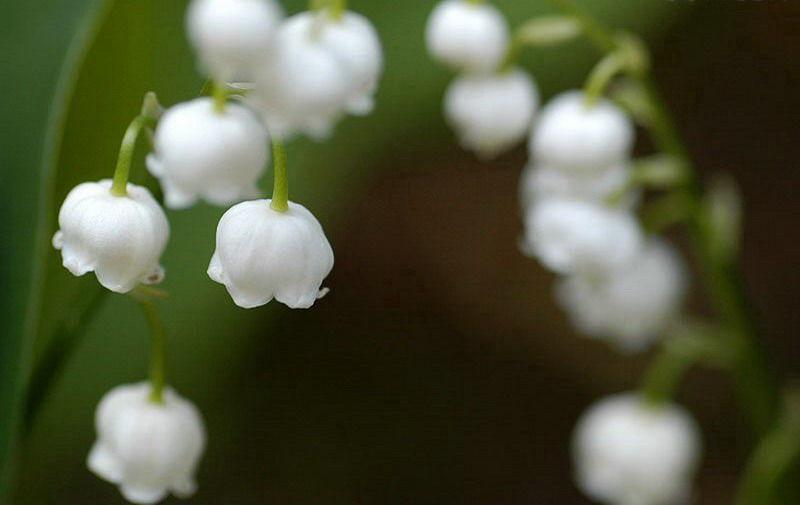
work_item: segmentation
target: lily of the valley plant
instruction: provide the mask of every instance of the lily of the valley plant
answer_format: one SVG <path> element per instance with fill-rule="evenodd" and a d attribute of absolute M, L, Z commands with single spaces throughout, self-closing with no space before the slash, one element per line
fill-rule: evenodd
<path fill-rule="evenodd" d="M 691 498 L 693 475 L 701 460 L 701 431 L 687 410 L 675 404 L 673 394 L 686 369 L 698 362 L 728 369 L 738 379 L 743 403 L 758 436 L 770 437 L 780 430 L 778 396 L 754 350 L 754 327 L 748 319 L 744 297 L 733 277 L 737 228 L 735 200 L 716 186 L 704 191 L 650 74 L 647 50 L 635 35 L 612 32 L 565 0 L 554 0 L 564 15 L 530 19 L 513 31 L 500 10 L 483 0 L 446 0 L 433 7 L 424 33 L 430 57 L 457 72 L 444 97 L 444 116 L 462 146 L 484 159 L 494 158 L 528 141 L 529 160 L 522 172 L 519 194 L 523 224 L 519 249 L 558 275 L 554 297 L 578 331 L 628 354 L 663 347 L 638 390 L 602 398 L 578 421 L 572 450 L 576 483 L 589 498 L 612 505 L 664 505 L 685 503 Z M 348 9 L 345 0 L 312 0 L 309 10 L 289 16 L 275 0 L 192 0 L 186 15 L 186 32 L 211 93 L 163 109 L 151 92 L 124 135 L 112 178 L 81 183 L 70 191 L 60 210 L 53 245 L 61 252 L 64 267 L 77 277 L 92 272 L 107 290 L 128 294 L 141 305 L 152 333 L 150 380 L 115 387 L 100 400 L 96 415 L 97 442 L 87 453 L 88 469 L 116 486 L 130 503 L 154 504 L 168 496 L 189 497 L 196 491 L 195 473 L 206 444 L 206 430 L 199 409 L 167 385 L 165 337 L 157 300 L 166 294 L 154 286 L 166 276 L 160 260 L 171 230 L 165 213 L 148 188 L 128 182 L 135 146 L 144 131 L 152 140 L 146 168 L 160 183 L 166 208 L 187 210 L 200 201 L 227 208 L 216 229 L 216 249 L 208 261 L 208 277 L 223 285 L 236 305 L 250 310 L 275 300 L 292 308 L 310 308 L 329 291 L 324 282 L 334 265 L 334 252 L 319 221 L 309 209 L 290 199 L 283 142 L 300 135 L 324 140 L 343 116 L 370 114 L 384 65 L 380 36 L 367 18 Z M 578 37 L 588 37 L 604 54 L 582 88 L 565 91 L 541 107 L 536 79 L 518 61 L 525 48 L 553 47 Z M 681 253 L 660 232 L 672 225 L 684 225 L 717 312 L 715 319 L 701 320 L 684 313 L 689 274 Z M 764 465 L 776 464 L 756 451 L 739 492 L 745 505 L 751 489 L 763 489 Z M 636 125 L 643 127 L 659 151 L 641 159 L 634 156 Z M 257 183 L 271 166 L 274 180 L 272 198 L 262 198 Z"/>

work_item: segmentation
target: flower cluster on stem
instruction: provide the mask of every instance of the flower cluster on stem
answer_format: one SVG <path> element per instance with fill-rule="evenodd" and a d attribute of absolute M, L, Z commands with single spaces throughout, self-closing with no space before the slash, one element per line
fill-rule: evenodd
<path fill-rule="evenodd" d="M 153 93 L 146 94 L 141 113 L 134 118 L 124 134 L 113 179 L 82 183 L 70 191 L 59 212 L 59 228 L 52 243 L 61 252 L 64 266 L 76 276 L 94 271 L 101 286 L 118 293 L 129 293 L 142 308 L 151 336 L 149 382 L 115 387 L 101 400 L 96 417 L 97 440 L 86 461 L 91 471 L 116 485 L 128 502 L 148 504 L 160 501 L 170 494 L 186 498 L 195 492 L 194 473 L 206 444 L 205 428 L 197 408 L 168 387 L 166 371 L 167 335 L 156 301 L 166 293 L 143 285 L 162 282 L 165 273 L 159 262 L 170 236 L 167 215 L 147 188 L 129 182 L 138 137 L 146 130 L 154 147 L 146 159 L 147 171 L 159 181 L 167 209 L 186 209 L 200 203 L 230 207 L 220 220 L 207 273 L 211 279 L 224 285 L 236 305 L 252 309 L 275 299 L 293 308 L 308 308 L 328 291 L 321 286 L 334 265 L 333 251 L 318 220 L 305 207 L 290 200 L 284 140 L 301 132 L 320 139 L 329 134 L 335 122 L 345 114 L 364 116 L 371 111 L 383 67 L 382 50 L 378 34 L 368 19 L 347 9 L 346 0 L 313 0 L 310 10 L 285 19 L 284 9 L 274 0 L 192 0 L 186 15 L 187 36 L 197 55 L 198 67 L 208 78 L 210 94 L 162 110 Z M 258 181 L 270 164 L 270 142 L 274 167 L 273 199 L 259 199 Z"/>
<path fill-rule="evenodd" d="M 582 35 L 604 53 L 582 89 L 561 94 L 546 105 L 530 127 L 530 160 L 521 180 L 520 191 L 525 229 L 520 249 L 563 277 L 556 286 L 557 300 L 580 332 L 606 340 L 622 351 L 638 353 L 662 341 L 662 349 L 643 379 L 640 392 L 602 400 L 585 417 L 576 431 L 574 455 L 579 486 L 592 498 L 608 504 L 679 503 L 689 497 L 692 473 L 699 457 L 699 433 L 687 413 L 671 403 L 685 371 L 697 363 L 722 368 L 733 374 L 743 407 L 757 435 L 774 430 L 765 441 L 790 440 L 789 447 L 800 447 L 795 431 L 774 424 L 779 403 L 776 386 L 757 341 L 755 327 L 735 264 L 740 212 L 736 192 L 728 182 L 704 190 L 692 168 L 692 162 L 652 78 L 647 48 L 636 36 L 610 30 L 569 0 L 551 0 L 563 15 L 530 19 L 516 30 L 498 67 L 486 64 L 486 54 L 505 37 L 496 9 L 486 4 L 453 0 L 441 3 L 430 17 L 426 36 L 432 57 L 468 72 L 495 67 L 499 73 L 516 71 L 516 60 L 526 47 L 558 44 Z M 493 142 L 481 129 L 497 134 L 493 122 L 515 105 L 493 106 L 494 115 L 475 112 L 492 100 L 473 92 L 456 115 L 446 99 L 447 116 L 466 148 L 490 156 L 517 144 L 509 135 L 507 144 Z M 716 320 L 685 324 L 682 302 L 687 289 L 688 271 L 676 249 L 656 234 L 673 225 L 684 225 L 716 315 Z M 757 451 L 739 497 L 746 504 L 754 489 L 778 485 L 759 476 L 766 464 Z M 647 131 L 659 152 L 650 158 L 633 159 L 634 121 Z M 487 27 L 481 36 L 464 37 L 477 18 Z M 791 450 L 781 467 L 770 469 L 779 474 L 799 451 Z M 508 99 L 527 109 L 526 101 L 518 96 Z M 463 17 L 462 32 L 453 26 L 458 15 Z"/>

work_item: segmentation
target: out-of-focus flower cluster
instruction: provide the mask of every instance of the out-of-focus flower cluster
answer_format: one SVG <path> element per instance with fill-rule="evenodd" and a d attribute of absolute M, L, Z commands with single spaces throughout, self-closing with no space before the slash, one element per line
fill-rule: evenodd
<path fill-rule="evenodd" d="M 519 190 L 524 228 L 519 248 L 559 276 L 555 287 L 556 299 L 579 332 L 604 340 L 626 352 L 644 351 L 665 334 L 680 312 L 687 287 L 687 277 L 681 256 L 665 239 L 647 234 L 636 215 L 641 197 L 633 181 L 635 128 L 625 111 L 610 101 L 575 90 L 556 95 L 537 115 L 538 94 L 530 76 L 514 64 L 521 45 L 530 40 L 556 40 L 581 30 L 575 19 L 533 19 L 511 36 L 503 17 L 496 8 L 484 1 L 446 0 L 437 5 L 428 19 L 426 38 L 430 56 L 462 72 L 445 94 L 445 115 L 464 147 L 487 159 L 509 149 L 528 137 L 529 162 L 522 175 Z M 690 498 L 692 477 L 700 457 L 700 433 L 690 416 L 679 407 L 664 400 L 653 401 L 635 392 L 602 399 L 583 416 L 576 429 L 573 452 L 578 486 L 593 500 L 612 505 L 678 505 Z"/>
<path fill-rule="evenodd" d="M 464 0 L 446 0 L 436 6 L 427 21 L 426 38 L 428 50 L 432 57 L 460 73 L 446 91 L 444 102 L 444 117 L 455 131 L 463 147 L 483 158 L 493 158 L 522 142 L 530 130 L 539 102 L 539 93 L 533 77 L 525 70 L 505 60 L 511 49 L 508 24 L 502 14 L 489 3 Z"/>
<path fill-rule="evenodd" d="M 687 287 L 685 267 L 677 251 L 663 239 L 647 235 L 634 214 L 641 196 L 630 188 L 634 128 L 626 114 L 610 101 L 604 100 L 591 104 L 582 91 L 568 91 L 554 98 L 543 110 L 534 127 L 529 145 L 530 160 L 521 177 L 520 192 L 525 230 L 521 245 L 524 253 L 538 259 L 542 264 L 563 277 L 556 285 L 557 300 L 581 333 L 607 340 L 624 351 L 640 351 L 646 349 L 667 331 L 669 325 L 680 311 Z"/>

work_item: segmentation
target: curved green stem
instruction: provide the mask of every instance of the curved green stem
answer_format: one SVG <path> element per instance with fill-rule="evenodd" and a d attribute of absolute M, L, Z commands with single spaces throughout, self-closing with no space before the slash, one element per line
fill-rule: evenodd
<path fill-rule="evenodd" d="M 584 87 L 585 100 L 586 106 L 591 107 L 595 105 L 604 94 L 611 81 L 627 69 L 626 61 L 615 52 L 607 55 L 595 66 L 588 78 Z"/>
<path fill-rule="evenodd" d="M 273 140 L 272 148 L 274 168 L 274 182 L 273 193 L 270 205 L 272 209 L 278 212 L 284 212 L 288 210 L 288 179 L 286 163 L 286 156 L 283 144 L 279 141 Z"/>
<path fill-rule="evenodd" d="M 145 288 L 141 289 L 137 288 L 134 292 L 134 297 L 142 309 L 146 319 L 151 335 L 151 349 L 149 378 L 151 385 L 151 392 L 149 398 L 152 403 L 163 404 L 163 393 L 166 382 L 166 331 L 158 310 L 156 303 L 150 298 L 149 294 Z"/>
<path fill-rule="evenodd" d="M 111 190 L 112 194 L 119 196 L 125 196 L 127 193 L 127 185 L 136 144 L 139 135 L 143 129 L 152 128 L 160 117 L 162 109 L 154 92 L 147 92 L 144 97 L 140 114 L 131 121 L 123 137 L 120 148 L 113 178 Z"/>
<path fill-rule="evenodd" d="M 690 239 L 702 271 L 709 297 L 737 353 L 737 358 L 733 371 L 740 402 L 756 434 L 762 435 L 769 430 L 776 417 L 778 402 L 778 389 L 756 336 L 756 327 L 749 302 L 742 285 L 739 270 L 730 262 L 722 262 L 713 253 L 713 236 L 705 225 L 703 213 L 704 205 L 703 191 L 686 148 L 663 99 L 656 87 L 649 72 L 645 67 L 630 73 L 630 77 L 639 87 L 642 101 L 647 104 L 648 114 L 646 125 L 656 145 L 660 151 L 673 157 L 687 168 L 687 182 L 682 190 L 691 202 L 693 211 L 688 217 L 687 224 Z M 610 53 L 619 49 L 620 38 L 586 13 L 570 0 L 550 0 L 565 13 L 579 20 L 587 37 L 602 51 Z"/>
<path fill-rule="evenodd" d="M 725 338 L 721 336 L 717 328 L 704 324 L 684 324 L 675 329 L 675 333 L 664 340 L 660 353 L 651 364 L 644 375 L 640 388 L 643 395 L 648 402 L 655 405 L 671 400 L 685 374 L 690 368 L 699 363 L 711 366 L 729 368 L 733 361 L 733 354 Z"/>
<path fill-rule="evenodd" d="M 123 196 L 127 195 L 127 184 L 137 139 L 141 131 L 148 123 L 150 119 L 140 114 L 130 123 L 123 137 L 119 152 L 111 189 L 112 194 L 119 196 Z"/>

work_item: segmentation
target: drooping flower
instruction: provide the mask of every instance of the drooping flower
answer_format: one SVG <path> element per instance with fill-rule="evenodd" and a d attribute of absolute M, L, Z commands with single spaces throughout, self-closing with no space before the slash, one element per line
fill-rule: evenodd
<path fill-rule="evenodd" d="M 437 5 L 429 17 L 426 28 L 426 41 L 428 50 L 432 57 L 459 70 L 474 72 L 490 72 L 497 68 L 506 52 L 509 41 L 509 29 L 505 18 L 495 7 L 483 2 L 471 2 L 467 0 L 445 0 Z"/>
<path fill-rule="evenodd" d="M 271 133 L 278 138 L 286 138 L 301 132 L 319 140 L 329 136 L 335 122 L 346 112 L 363 115 L 372 109 L 372 97 L 382 70 L 382 53 L 378 37 L 369 21 L 355 13 L 345 11 L 339 19 L 326 10 L 316 12 L 305 12 L 292 16 L 279 27 L 274 50 L 264 61 L 256 81 L 256 91 L 249 99 L 261 111 Z"/>
<path fill-rule="evenodd" d="M 163 269 L 158 262 L 169 238 L 169 224 L 163 211 L 147 189 L 133 184 L 127 184 L 127 195 L 119 196 L 111 193 L 112 180 L 102 180 L 98 182 L 88 182 L 80 184 L 71 190 L 61 207 L 58 218 L 60 229 L 54 236 L 52 241 L 55 248 L 61 250 L 64 267 L 77 277 L 93 271 L 101 285 L 114 292 L 123 293 L 129 292 L 140 283 L 157 283 L 163 278 Z"/>
<path fill-rule="evenodd" d="M 228 210 L 220 220 L 217 230 L 215 251 L 208 268 L 208 274 L 214 281 L 224 284 L 236 304 L 244 308 L 252 308 L 266 304 L 274 298 L 292 308 L 308 308 L 327 291 L 320 286 L 333 267 L 334 258 L 332 249 L 319 222 L 306 208 L 290 201 L 286 212 L 279 212 L 270 207 L 271 200 L 257 200 L 240 203 Z"/>
<path fill-rule="evenodd" d="M 521 244 L 523 253 L 538 258 L 545 266 L 558 273 L 591 275 L 609 271 L 631 261 L 639 252 L 643 242 L 643 234 L 634 216 L 628 211 L 599 204 L 570 199 L 550 198 L 531 206 L 525 213 L 525 233 Z"/>
<path fill-rule="evenodd" d="M 693 475 L 699 462 L 701 447 L 699 431 L 695 422 L 685 410 L 676 405 L 653 406 L 645 404 L 637 394 L 620 394 L 601 399 L 586 412 L 578 423 L 574 436 L 573 451 L 576 481 L 581 490 L 592 499 L 610 505 L 675 505 L 686 503 L 691 491 Z"/>
<path fill-rule="evenodd" d="M 665 241 L 652 238 L 632 261 L 604 274 L 595 276 L 573 276 L 561 281 L 556 290 L 558 302 L 570 316 L 573 323 L 580 331 L 590 336 L 607 339 L 623 350 L 638 351 L 645 349 L 661 336 L 666 327 L 677 316 L 686 292 L 687 284 L 686 268 L 676 250 Z"/>
<path fill-rule="evenodd" d="M 464 148 L 472 150 L 484 158 L 491 158 L 514 146 L 525 138 L 529 131 L 538 105 L 538 91 L 531 77 L 524 70 L 516 69 L 511 71 L 493 74 L 466 74 L 455 79 L 446 92 L 445 101 L 445 117 L 456 132 Z"/>
<path fill-rule="evenodd" d="M 530 145 L 532 159 L 537 163 L 559 169 L 590 173 L 597 173 L 612 165 L 623 163 L 630 159 L 634 136 L 634 129 L 630 120 L 622 110 L 611 102 L 603 99 L 591 106 L 586 103 L 585 94 L 581 91 L 568 91 L 557 96 L 544 107 L 533 130 Z"/>
<path fill-rule="evenodd" d="M 374 26 L 366 17 L 351 11 L 345 11 L 339 16 L 326 16 L 319 30 L 319 43 L 334 54 L 348 73 L 349 85 L 350 90 L 345 105 L 346 112 L 356 115 L 365 115 L 370 113 L 374 106 L 374 97 L 383 68 L 383 54 L 380 40 Z"/>
<path fill-rule="evenodd" d="M 193 0 L 187 12 L 186 25 L 189 38 L 197 53 L 201 66 L 209 76 L 220 81 L 241 80 L 252 80 L 255 75 L 255 70 L 271 47 L 277 27 L 284 14 L 279 4 L 273 0 Z"/>
<path fill-rule="evenodd" d="M 87 460 L 88 468 L 98 476 L 118 486 L 125 499 L 136 504 L 151 504 L 161 501 L 170 493 L 180 497 L 188 497 L 196 491 L 194 476 L 197 465 L 204 450 L 206 436 L 201 416 L 194 405 L 168 388 L 163 391 L 163 403 L 155 403 L 149 399 L 150 385 L 146 382 L 115 387 L 104 396 L 96 411 L 97 440 L 92 448 Z"/>
<path fill-rule="evenodd" d="M 227 205 L 244 198 L 253 198 L 259 193 L 256 184 L 267 165 L 269 136 L 255 114 L 243 106 L 235 103 L 227 103 L 222 111 L 215 110 L 213 100 L 209 98 L 200 98 L 174 106 L 165 112 L 159 123 L 155 136 L 155 151 L 147 157 L 148 170 L 159 179 L 164 191 L 166 205 L 171 208 L 184 208 L 193 205 L 200 197 L 213 205 Z"/>
<path fill-rule="evenodd" d="M 613 165 L 596 173 L 571 172 L 548 166 L 530 163 L 523 171 L 520 183 L 520 200 L 524 209 L 548 198 L 564 198 L 604 204 L 619 192 L 625 189 L 630 177 L 630 164 L 624 163 Z M 623 198 L 624 207 L 631 207 L 637 200 L 635 193 L 630 193 Z"/>

